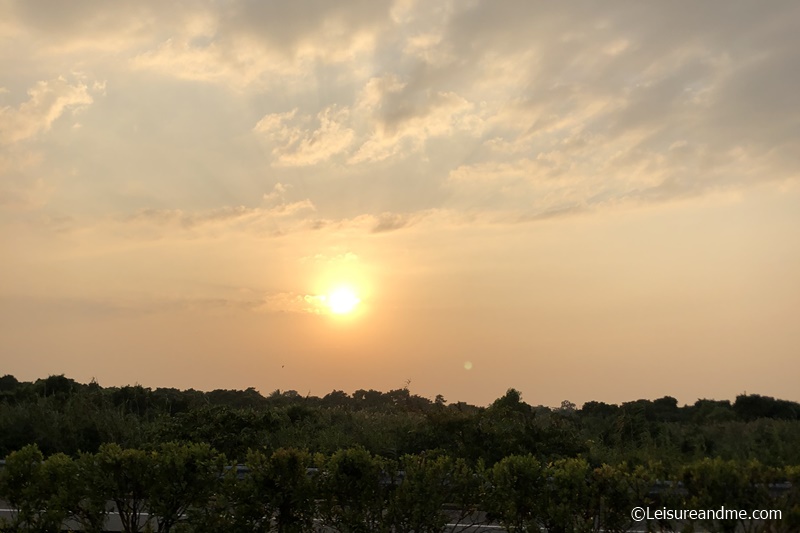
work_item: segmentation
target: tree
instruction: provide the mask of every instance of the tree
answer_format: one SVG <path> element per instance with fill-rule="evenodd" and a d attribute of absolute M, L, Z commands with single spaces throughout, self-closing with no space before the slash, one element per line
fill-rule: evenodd
<path fill-rule="evenodd" d="M 478 461 L 475 467 L 470 466 L 464 458 L 456 458 L 453 463 L 452 473 L 449 477 L 450 489 L 450 503 L 458 513 L 453 522 L 464 525 L 460 530 L 456 530 L 452 533 L 471 531 L 474 525 L 486 523 L 485 513 L 480 512 L 486 500 L 487 480 L 489 476 L 482 460 Z"/>
<path fill-rule="evenodd" d="M 35 386 L 37 392 L 40 396 L 47 397 L 56 395 L 64 397 L 70 394 L 77 389 L 78 385 L 75 381 L 69 378 L 66 378 L 64 374 L 59 375 L 52 375 L 45 379 L 40 379 L 36 381 Z"/>
<path fill-rule="evenodd" d="M 635 500 L 628 484 L 627 474 L 624 468 L 611 466 L 606 463 L 592 470 L 591 476 L 593 489 L 594 503 L 599 520 L 599 527 L 609 533 L 625 533 L 630 530 L 632 523 L 630 512 L 632 508 L 642 503 Z"/>
<path fill-rule="evenodd" d="M 97 464 L 99 471 L 105 480 L 103 491 L 110 500 L 114 502 L 125 533 L 136 533 L 143 527 L 142 514 L 147 508 L 153 485 L 155 470 L 155 461 L 152 453 L 134 449 L 122 449 L 118 444 L 103 444 L 96 456 Z"/>
<path fill-rule="evenodd" d="M 742 420 L 754 420 L 758 418 L 770 418 L 792 420 L 796 420 L 800 419 L 800 404 L 794 402 L 783 400 L 777 400 L 771 397 L 756 395 L 743 395 L 738 395 L 734 403 L 733 409 Z"/>
<path fill-rule="evenodd" d="M 395 470 L 388 461 L 372 456 L 363 447 L 337 451 L 327 460 L 318 456 L 316 461 L 324 465 L 318 481 L 321 513 L 325 525 L 332 527 L 343 533 L 377 533 L 391 531 L 385 520 L 390 495 L 393 485 L 393 474 Z"/>
<path fill-rule="evenodd" d="M 242 475 L 236 467 L 229 467 L 213 485 L 207 501 L 200 505 L 194 506 L 188 509 L 186 525 L 189 531 L 199 533 L 238 533 L 242 532 L 263 533 L 269 531 L 271 516 L 264 516 L 262 504 L 253 497 L 254 491 L 249 476 L 241 479 Z M 185 524 L 179 523 L 176 529 L 181 528 Z"/>
<path fill-rule="evenodd" d="M 261 503 L 263 515 L 275 519 L 278 533 L 298 533 L 314 531 L 313 521 L 315 508 L 313 483 L 308 474 L 311 458 L 307 452 L 294 449 L 278 449 L 270 457 L 259 451 L 252 451 L 248 454 L 247 465 L 250 471 L 247 480 L 253 489 L 252 498 Z"/>
<path fill-rule="evenodd" d="M 13 375 L 6 374 L 0 377 L 0 392 L 11 392 L 15 390 L 19 387 L 20 383 Z"/>
<path fill-rule="evenodd" d="M 0 496 L 7 501 L 15 511 L 12 516 L 11 525 L 14 531 L 25 530 L 43 533 L 59 533 L 65 521 L 70 515 L 71 494 L 67 483 L 75 477 L 74 463 L 67 455 L 57 454 L 45 460 L 35 443 L 7 456 L 5 467 L 0 474 Z"/>
<path fill-rule="evenodd" d="M 492 487 L 487 499 L 486 507 L 491 518 L 497 519 L 500 523 L 509 533 L 528 532 L 539 532 L 542 513 L 542 499 L 544 492 L 544 486 L 543 465 L 532 455 L 513 455 L 505 458 L 495 464 L 491 472 L 490 479 Z"/>
<path fill-rule="evenodd" d="M 723 505 L 727 509 L 770 509 L 772 501 L 769 493 L 767 469 L 755 461 L 746 462 L 726 461 L 719 458 L 707 458 L 686 466 L 683 470 L 682 480 L 687 491 L 688 508 L 705 509 L 721 509 Z M 760 525 L 729 517 L 719 519 L 715 517 L 702 522 L 704 527 L 713 531 L 732 533 L 738 530 L 753 531 Z"/>
<path fill-rule="evenodd" d="M 662 480 L 666 478 L 666 472 L 663 466 L 660 462 L 651 461 L 646 464 L 641 464 L 633 466 L 628 465 L 625 469 L 625 478 L 627 482 L 632 500 L 639 506 L 646 507 L 656 503 L 652 495 L 653 488 L 658 480 Z M 673 499 L 676 493 L 670 490 L 659 496 L 660 499 L 659 504 L 671 504 L 671 507 L 677 509 L 682 507 L 682 501 Z M 669 524 L 663 523 L 657 521 L 656 525 L 652 525 L 647 518 L 644 525 L 647 531 L 651 531 L 653 527 L 658 527 L 662 530 L 669 529 Z"/>
<path fill-rule="evenodd" d="M 777 533 L 787 533 L 800 531 L 800 464 L 779 469 L 774 469 L 771 481 L 776 483 L 780 483 L 784 486 L 785 490 L 777 496 L 772 508 L 782 510 L 782 516 L 778 519 L 770 520 L 765 527 L 765 531 L 774 531 Z"/>
<path fill-rule="evenodd" d="M 566 533 L 589 532 L 594 531 L 596 508 L 596 501 L 589 482 L 591 471 L 588 464 L 584 459 L 576 458 L 569 458 L 556 461 L 547 465 L 542 471 L 544 478 L 542 485 L 540 520 L 542 526 L 550 533 Z"/>
<path fill-rule="evenodd" d="M 190 444 L 167 443 L 160 446 L 156 453 L 152 455 L 152 471 L 148 510 L 155 515 L 159 533 L 169 533 L 175 524 L 184 519 L 190 506 L 203 505 L 208 500 L 224 470 L 223 458 L 206 443 Z"/>
<path fill-rule="evenodd" d="M 78 457 L 76 464 L 77 475 L 68 484 L 74 496 L 72 511 L 72 516 L 81 526 L 81 530 L 88 533 L 103 533 L 108 515 L 107 501 L 108 481 L 102 472 L 96 454 L 84 453 Z"/>
<path fill-rule="evenodd" d="M 448 520 L 443 511 L 443 505 L 449 501 L 454 487 L 450 480 L 454 465 L 448 456 L 428 457 L 425 453 L 418 455 L 405 455 L 400 462 L 403 473 L 402 479 L 394 493 L 390 504 L 389 519 L 396 533 L 429 533 L 441 531 Z"/>

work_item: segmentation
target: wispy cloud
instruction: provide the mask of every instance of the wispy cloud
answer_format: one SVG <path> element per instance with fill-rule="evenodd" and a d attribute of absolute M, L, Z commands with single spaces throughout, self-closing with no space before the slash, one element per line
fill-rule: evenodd
<path fill-rule="evenodd" d="M 311 122 L 307 118 L 294 121 L 297 110 L 286 113 L 266 115 L 255 125 L 254 131 L 264 134 L 277 145 L 272 150 L 277 165 L 290 166 L 306 166 L 321 163 L 346 150 L 352 142 L 355 134 L 353 130 L 344 125 L 348 118 L 348 110 L 338 110 L 334 108 L 327 108 L 317 114 L 316 123 L 309 128 L 304 128 L 303 123 Z M 301 122 L 300 126 L 291 122 Z"/>
<path fill-rule="evenodd" d="M 48 131 L 56 120 L 69 110 L 76 111 L 92 103 L 93 99 L 86 85 L 79 82 L 72 84 L 62 77 L 51 80 L 41 81 L 28 90 L 28 100 L 15 108 L 8 106 L 0 107 L 0 145 L 18 142 L 35 137 L 38 134 Z"/>

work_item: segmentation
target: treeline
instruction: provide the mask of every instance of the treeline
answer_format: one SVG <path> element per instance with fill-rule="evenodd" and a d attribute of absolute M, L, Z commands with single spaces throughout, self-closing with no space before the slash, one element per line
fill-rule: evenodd
<path fill-rule="evenodd" d="M 705 400 L 681 407 L 671 396 L 655 400 L 639 400 L 618 405 L 590 401 L 581 408 L 564 401 L 559 408 L 528 405 L 513 388 L 486 408 L 447 402 L 441 395 L 433 400 L 414 395 L 406 388 L 385 392 L 360 390 L 350 395 L 337 390 L 323 397 L 303 396 L 293 391 L 276 391 L 265 397 L 252 388 L 243 391 L 221 390 L 206 392 L 136 386 L 102 388 L 98 383 L 81 384 L 61 375 L 23 383 L 8 375 L 0 378 L 0 457 L 35 443 L 45 456 L 61 452 L 75 458 L 80 452 L 96 453 L 105 442 L 140 450 L 168 442 L 207 443 L 234 462 L 244 461 L 249 449 L 272 451 L 282 448 L 298 448 L 329 455 L 346 448 L 362 447 L 372 454 L 390 459 L 434 450 L 475 465 L 479 460 L 490 466 L 508 456 L 531 454 L 544 462 L 581 457 L 592 465 L 645 464 L 655 460 L 674 467 L 707 457 L 741 461 L 755 460 L 772 467 L 800 464 L 800 404 L 756 395 L 739 395 L 734 402 Z"/>
<path fill-rule="evenodd" d="M 126 533 L 150 529 L 160 532 L 311 532 L 327 526 L 341 532 L 408 533 L 463 531 L 471 524 L 499 523 L 509 532 L 535 531 L 564 532 L 626 532 L 632 527 L 631 509 L 638 507 L 708 510 L 729 509 L 782 511 L 757 521 L 714 515 L 691 519 L 645 522 L 645 530 L 694 531 L 697 525 L 711 532 L 745 531 L 796 532 L 800 527 L 800 471 L 799 467 L 772 468 L 755 461 L 700 460 L 672 470 L 655 461 L 644 465 L 591 465 L 584 457 L 544 462 L 532 455 L 510 455 L 490 466 L 438 453 L 406 455 L 396 460 L 373 455 L 362 448 L 343 449 L 327 456 L 296 449 L 249 450 L 243 468 L 233 468 L 230 461 L 207 445 L 166 443 L 147 450 L 123 448 L 115 444 L 103 444 L 97 453 L 83 453 L 74 458 L 59 453 L 46 458 L 33 444 L 9 455 L 0 474 L 0 497 L 19 511 L 2 527 L 6 531 L 59 532 L 65 525 L 99 533 L 104 529 L 111 501 Z"/>

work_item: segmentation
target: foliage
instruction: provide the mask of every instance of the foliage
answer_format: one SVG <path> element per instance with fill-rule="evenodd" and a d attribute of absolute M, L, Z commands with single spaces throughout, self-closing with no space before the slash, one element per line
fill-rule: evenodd
<path fill-rule="evenodd" d="M 800 404 L 758 395 L 739 395 L 734 402 L 704 399 L 681 407 L 673 396 L 614 405 L 590 401 L 580 408 L 565 400 L 558 408 L 529 405 L 514 388 L 485 408 L 437 397 L 434 402 L 411 393 L 408 387 L 383 393 L 375 390 L 335 391 L 321 398 L 280 390 L 263 397 L 258 391 L 152 389 L 139 385 L 103 388 L 94 381 L 84 385 L 59 374 L 27 383 L 8 375 L 0 377 L 0 457 L 7 456 L 7 465 L 0 471 L 0 497 L 16 510 L 6 526 L 12 530 L 53 531 L 69 517 L 85 531 L 101 531 L 113 500 L 127 532 L 148 527 L 169 532 L 308 531 L 321 523 L 347 531 L 443 531 L 446 521 L 481 522 L 485 510 L 513 531 L 624 531 L 629 527 L 631 506 L 780 508 L 785 518 L 759 525 L 774 531 L 800 531 L 800 445 Z M 647 523 L 645 528 L 698 527 L 728 532 L 735 524 L 715 520 L 694 524 Z M 738 523 L 739 529 L 758 527 L 749 523 Z"/>
<path fill-rule="evenodd" d="M 591 481 L 593 488 L 594 504 L 599 522 L 603 525 L 604 532 L 613 533 L 625 533 L 631 528 L 630 510 L 634 507 L 642 504 L 643 502 L 634 498 L 634 494 L 629 485 L 629 474 L 625 468 L 613 467 L 607 464 L 603 464 L 593 470 L 591 474 Z"/>
<path fill-rule="evenodd" d="M 188 444 L 167 443 L 161 446 L 153 456 L 152 484 L 149 490 L 148 511 L 155 515 L 159 532 L 168 533 L 185 516 L 190 507 L 204 505 L 209 498 L 217 481 L 224 471 L 223 457 L 218 454 L 206 443 Z"/>
<path fill-rule="evenodd" d="M 486 509 L 491 517 L 497 520 L 510 533 L 539 531 L 542 514 L 542 504 L 545 487 L 544 465 L 532 455 L 524 456 L 508 456 L 494 465 L 489 478 L 492 488 L 487 498 Z"/>
<path fill-rule="evenodd" d="M 682 479 L 687 492 L 686 504 L 688 508 L 701 509 L 738 509 L 745 510 L 770 509 L 772 499 L 769 493 L 769 471 L 759 463 L 754 461 L 743 463 L 708 458 L 684 467 Z M 708 530 L 729 533 L 733 533 L 738 530 L 755 531 L 756 524 L 750 524 L 738 519 L 727 518 L 715 519 L 701 521 L 701 525 Z"/>
<path fill-rule="evenodd" d="M 104 530 L 104 526 L 108 515 L 107 496 L 107 480 L 102 472 L 96 455 L 88 453 L 82 453 L 76 461 L 77 473 L 68 485 L 74 496 L 72 512 L 72 517 L 80 524 L 82 531 L 90 533 L 100 533 Z"/>
<path fill-rule="evenodd" d="M 730 521 L 715 519 L 699 522 L 643 522 L 647 531 L 704 529 L 711 532 L 795 532 L 800 521 L 800 470 L 796 465 L 777 469 L 754 461 L 699 460 L 672 471 L 660 463 L 591 466 L 584 458 L 568 458 L 545 463 L 531 454 L 507 456 L 488 469 L 439 453 L 405 455 L 399 463 L 373 455 L 362 448 L 341 450 L 329 456 L 286 448 L 270 453 L 251 451 L 243 468 L 227 468 L 225 457 L 205 444 L 172 444 L 148 452 L 106 444 L 95 454 L 83 454 L 74 460 L 61 453 L 45 458 L 34 444 L 9 455 L 0 475 L 0 497 L 16 510 L 5 531 L 59 532 L 67 519 L 78 521 L 84 531 L 102 531 L 107 515 L 106 501 L 113 500 L 126 532 L 152 528 L 159 531 L 232 533 L 241 531 L 294 533 L 310 532 L 323 525 L 344 532 L 441 532 L 450 519 L 461 524 L 483 523 L 482 510 L 510 532 L 542 531 L 569 533 L 605 531 L 622 532 L 632 527 L 628 512 L 635 506 L 678 509 L 782 509 L 784 517 L 765 522 Z"/>
<path fill-rule="evenodd" d="M 546 466 L 541 473 L 546 477 L 543 481 L 543 493 L 541 499 L 541 524 L 548 532 L 557 533 L 567 533 L 590 532 L 594 530 L 596 510 L 596 500 L 591 482 L 591 470 L 586 460 L 570 458 L 559 460 Z"/>
<path fill-rule="evenodd" d="M 246 464 L 249 469 L 247 480 L 252 498 L 261 505 L 259 510 L 262 516 L 274 517 L 278 533 L 300 533 L 314 531 L 313 518 L 315 513 L 314 490 L 313 484 L 308 472 L 311 464 L 311 457 L 307 452 L 294 449 L 280 449 L 269 456 L 259 451 L 250 451 Z"/>
<path fill-rule="evenodd" d="M 489 466 L 510 455 L 533 454 L 546 462 L 583 456 L 593 465 L 659 460 L 674 467 L 709 456 L 730 460 L 757 460 L 773 468 L 800 462 L 800 404 L 758 395 L 739 395 L 734 403 L 704 399 L 682 407 L 670 396 L 615 405 L 588 401 L 580 410 L 566 400 L 558 409 L 526 404 L 514 388 L 486 408 L 423 398 L 404 388 L 391 391 L 359 390 L 350 395 L 337 390 L 322 398 L 303 396 L 294 391 L 276 391 L 265 397 L 252 388 L 243 391 L 219 390 L 208 392 L 162 388 L 153 390 L 139 385 L 103 388 L 95 382 L 84 385 L 61 375 L 26 383 L 8 375 L 0 377 L 0 457 L 35 442 L 45 457 L 60 452 L 76 457 L 81 452 L 97 452 L 103 443 L 115 443 L 124 448 L 152 448 L 168 442 L 205 442 L 234 461 L 243 463 L 250 448 L 272 452 L 280 448 L 294 447 L 329 455 L 343 448 L 360 446 L 373 454 L 396 460 L 404 455 L 439 450 L 473 464 L 482 459 Z"/>
<path fill-rule="evenodd" d="M 98 470 L 105 481 L 101 490 L 107 495 L 107 499 L 113 501 L 120 518 L 124 533 L 134 533 L 140 531 L 143 525 L 142 515 L 146 508 L 155 480 L 156 462 L 153 454 L 142 450 L 134 449 L 124 449 L 115 444 L 103 444 L 96 457 Z"/>
<path fill-rule="evenodd" d="M 43 533 L 59 533 L 63 523 L 69 515 L 70 499 L 69 481 L 75 477 L 74 464 L 71 459 L 63 454 L 56 454 L 45 460 L 36 445 L 29 445 L 16 452 L 11 453 L 7 458 L 5 467 L 0 476 L 0 494 L 16 511 L 10 525 L 13 530 L 25 530 Z"/>
<path fill-rule="evenodd" d="M 429 533 L 442 531 L 447 521 L 447 517 L 442 507 L 451 500 L 454 487 L 451 476 L 454 469 L 453 461 L 447 456 L 430 457 L 426 454 L 420 455 L 406 455 L 401 459 L 400 466 L 403 476 L 392 497 L 388 514 L 388 521 L 396 533 Z"/>
<path fill-rule="evenodd" d="M 386 532 L 390 531 L 385 516 L 388 510 L 389 496 L 394 487 L 393 469 L 389 461 L 372 455 L 362 448 L 337 451 L 328 458 L 317 456 L 316 461 L 322 465 L 322 471 L 318 480 L 320 504 L 320 513 L 324 521 L 342 533 L 353 533 Z"/>

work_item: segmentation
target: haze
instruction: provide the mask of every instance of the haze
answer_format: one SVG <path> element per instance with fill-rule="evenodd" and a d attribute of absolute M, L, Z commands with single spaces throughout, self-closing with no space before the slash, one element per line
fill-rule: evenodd
<path fill-rule="evenodd" d="M 277 389 L 324 395 L 332 390 L 399 389 L 408 381 L 414 394 L 485 405 L 514 386 L 530 404 L 557 405 L 563 400 L 616 402 L 673 395 L 683 404 L 701 398 L 732 399 L 743 391 L 800 401 L 800 207 L 799 4 L 795 2 L 602 3 L 361 1 L 54 2 L 0 1 L 0 371 L 27 380 L 63 373 L 78 381 L 205 389 L 255 387 L 265 394 Z M 360 301 L 352 313 L 330 313 L 324 298 L 343 285 Z"/>

